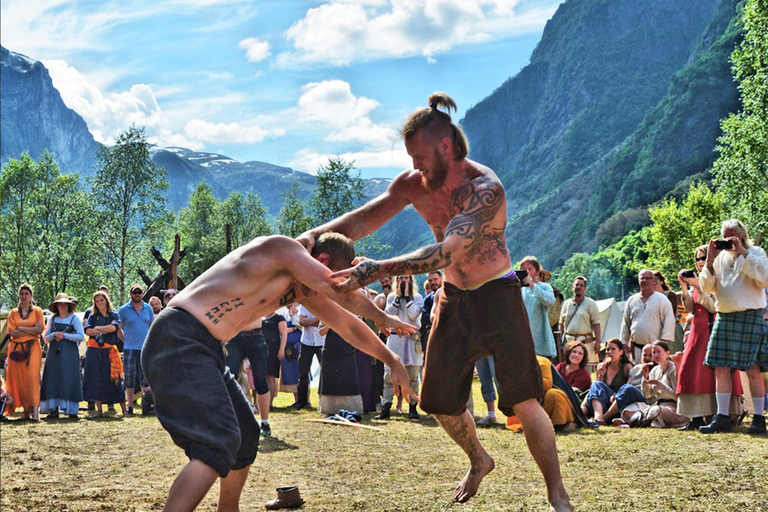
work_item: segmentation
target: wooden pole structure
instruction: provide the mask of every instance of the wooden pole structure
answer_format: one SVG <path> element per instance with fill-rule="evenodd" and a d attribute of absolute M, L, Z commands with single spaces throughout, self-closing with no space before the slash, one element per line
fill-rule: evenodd
<path fill-rule="evenodd" d="M 228 223 L 225 224 L 226 244 L 226 252 L 227 254 L 231 252 L 232 248 L 231 233 L 231 225 Z"/>
<path fill-rule="evenodd" d="M 178 291 L 178 267 L 180 260 L 180 236 L 177 232 L 174 239 L 174 250 L 171 259 L 171 270 L 170 288 Z"/>

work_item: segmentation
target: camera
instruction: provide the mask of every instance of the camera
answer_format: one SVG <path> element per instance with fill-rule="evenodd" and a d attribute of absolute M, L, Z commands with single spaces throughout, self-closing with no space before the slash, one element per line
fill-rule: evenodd
<path fill-rule="evenodd" d="M 686 270 L 682 273 L 682 277 L 685 278 L 692 278 L 696 277 L 696 274 L 694 270 Z"/>
<path fill-rule="evenodd" d="M 715 241 L 715 248 L 719 250 L 730 249 L 734 248 L 733 247 L 733 242 L 729 240 L 719 240 Z"/>
<path fill-rule="evenodd" d="M 528 275 L 528 271 L 521 269 L 517 269 L 516 268 L 515 273 L 520 281 L 521 283 L 525 280 Z"/>

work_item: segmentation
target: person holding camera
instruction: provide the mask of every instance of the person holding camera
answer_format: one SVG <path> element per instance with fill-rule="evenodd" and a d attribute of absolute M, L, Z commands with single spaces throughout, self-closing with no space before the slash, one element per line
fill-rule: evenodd
<path fill-rule="evenodd" d="M 677 409 L 678 414 L 691 417 L 692 421 L 680 430 L 697 430 L 699 426 L 704 426 L 717 410 L 715 398 L 715 375 L 713 370 L 704 364 L 705 357 L 711 329 L 716 313 L 714 296 L 702 290 L 697 272 L 701 272 L 706 263 L 708 246 L 704 244 L 695 250 L 695 270 L 683 269 L 678 274 L 678 280 L 681 286 L 683 306 L 692 316 L 691 326 L 679 370 L 676 392 L 678 396 Z M 731 375 L 733 391 L 729 406 L 730 415 L 738 415 L 742 411 L 739 396 L 743 393 L 738 371 Z"/>
<path fill-rule="evenodd" d="M 118 348 L 118 341 L 119 316 L 106 291 L 98 290 L 93 295 L 93 307 L 85 329 L 85 334 L 89 336 L 86 352 L 82 386 L 84 399 L 95 404 L 93 418 L 102 417 L 102 403 L 111 404 L 120 403 L 124 418 L 127 414 L 123 382 L 123 367 Z"/>
<path fill-rule="evenodd" d="M 768 257 L 763 249 L 754 245 L 750 239 L 745 225 L 739 219 L 731 219 L 723 222 L 721 229 L 722 240 L 712 239 L 708 245 L 706 264 L 700 275 L 702 290 L 714 294 L 717 317 L 714 323 L 704 364 L 714 368 L 717 411 L 710 424 L 698 429 L 705 434 L 731 431 L 731 423 L 728 413 L 733 390 L 731 372 L 736 369 L 746 371 L 753 399 L 755 413 L 748 433 L 766 433 L 764 410 L 765 386 L 760 371 L 768 369 L 768 327 L 763 319 L 763 309 L 767 306 L 764 288 L 768 287 Z"/>
<path fill-rule="evenodd" d="M 18 288 L 18 305 L 10 311 L 7 321 L 7 333 L 10 337 L 10 345 L 8 351 L 6 374 L 8 394 L 13 398 L 12 405 L 7 404 L 7 413 L 13 413 L 16 408 L 21 407 L 25 410 L 20 419 L 25 420 L 31 418 L 35 421 L 39 421 L 40 389 L 40 372 L 42 364 L 42 347 L 38 340 L 45 326 L 45 319 L 42 309 L 33 304 L 33 291 L 31 285 L 24 283 Z"/>
<path fill-rule="evenodd" d="M 403 321 L 417 327 L 423 304 L 423 296 L 417 293 L 413 275 L 396 276 L 394 291 L 388 295 L 385 309 L 386 313 L 398 317 Z M 418 335 L 400 335 L 393 333 L 387 338 L 387 346 L 400 357 L 409 375 L 411 388 L 417 391 L 419 382 L 421 368 L 423 364 L 423 351 Z M 391 369 L 385 365 L 383 398 L 380 414 L 375 417 L 379 419 L 389 419 L 394 392 L 390 375 Z M 408 418 L 413 419 L 418 419 L 417 404 L 412 400 L 409 405 Z"/>
<path fill-rule="evenodd" d="M 526 271 L 527 275 L 522 281 L 522 298 L 527 311 L 528 319 L 535 346 L 536 355 L 547 357 L 551 360 L 557 356 L 554 336 L 549 321 L 549 311 L 555 302 L 555 295 L 552 287 L 543 281 L 548 280 L 551 274 L 542 268 L 536 256 L 525 256 L 520 263 L 520 268 Z"/>
<path fill-rule="evenodd" d="M 59 410 L 73 419 L 77 419 L 82 395 L 78 344 L 85 339 L 81 321 L 74 314 L 75 305 L 66 293 L 59 293 L 49 307 L 54 314 L 49 320 L 44 336 L 48 348 L 41 386 L 41 404 L 40 411 L 48 414 L 47 418 L 54 419 L 59 418 Z"/>

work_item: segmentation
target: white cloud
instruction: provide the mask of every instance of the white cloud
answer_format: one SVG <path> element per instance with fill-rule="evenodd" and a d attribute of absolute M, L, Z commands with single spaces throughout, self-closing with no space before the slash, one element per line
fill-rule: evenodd
<path fill-rule="evenodd" d="M 318 168 L 322 165 L 327 165 L 330 157 L 340 157 L 345 160 L 354 162 L 354 166 L 361 169 L 406 169 L 411 167 L 412 163 L 403 146 L 400 145 L 389 150 L 373 151 L 353 151 L 342 153 L 325 153 L 306 148 L 297 152 L 287 165 L 294 169 L 316 175 Z"/>
<path fill-rule="evenodd" d="M 238 48 L 246 50 L 246 57 L 249 62 L 259 62 L 264 60 L 271 56 L 270 47 L 269 43 L 266 41 L 262 41 L 254 37 L 249 37 L 239 42 Z"/>
<path fill-rule="evenodd" d="M 205 142 L 220 143 L 260 143 L 267 137 L 280 137 L 286 134 L 285 130 L 280 128 L 268 129 L 264 129 L 255 125 L 247 125 L 239 123 L 214 123 L 195 119 L 188 122 L 184 129 L 185 134 L 193 139 Z"/>
<path fill-rule="evenodd" d="M 355 97 L 348 82 L 337 80 L 309 83 L 303 87 L 303 92 L 298 102 L 299 109 L 298 118 L 302 123 L 320 125 L 332 131 L 325 137 L 328 142 L 358 142 L 366 147 L 380 149 L 392 144 L 397 138 L 397 131 L 393 126 L 373 123 L 368 114 L 380 105 L 378 101 L 364 97 Z"/>
<path fill-rule="evenodd" d="M 326 3 L 307 11 L 304 18 L 294 23 L 286 32 L 286 37 L 294 46 L 293 51 L 280 53 L 275 62 L 280 67 L 290 68 L 318 64 L 342 66 L 357 62 L 388 58 L 398 58 L 422 55 L 432 64 L 436 56 L 458 45 L 474 43 L 540 30 L 556 9 L 560 1 L 550 0 L 526 9 L 517 9 L 520 0 L 420 0 L 360 1 L 340 0 Z"/>

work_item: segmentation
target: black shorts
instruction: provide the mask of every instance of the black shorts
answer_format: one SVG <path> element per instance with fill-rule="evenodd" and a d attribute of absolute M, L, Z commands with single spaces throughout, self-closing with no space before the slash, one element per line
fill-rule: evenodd
<path fill-rule="evenodd" d="M 168 307 L 157 316 L 151 327 L 142 351 L 141 365 L 153 392 L 156 416 L 178 446 L 184 449 L 189 459 L 197 459 L 212 467 L 224 478 L 231 469 L 242 469 L 252 464 L 256 457 L 260 431 L 250 406 L 235 378 L 225 366 L 221 341 L 215 339 L 201 323 L 189 313 L 177 307 Z"/>
<path fill-rule="evenodd" d="M 494 357 L 499 393 L 498 407 L 506 416 L 513 415 L 513 405 L 529 399 L 543 396 L 542 378 L 536 355 L 526 310 L 522 300 L 520 281 L 516 278 L 498 278 L 474 290 L 464 290 L 445 282 L 427 345 L 423 382 L 420 396 L 422 409 L 428 413 L 446 415 L 460 415 L 465 411 L 471 388 L 475 361 L 490 355 Z"/>

